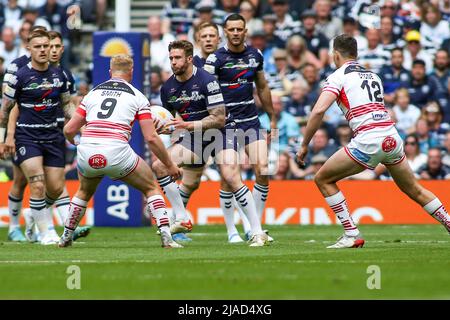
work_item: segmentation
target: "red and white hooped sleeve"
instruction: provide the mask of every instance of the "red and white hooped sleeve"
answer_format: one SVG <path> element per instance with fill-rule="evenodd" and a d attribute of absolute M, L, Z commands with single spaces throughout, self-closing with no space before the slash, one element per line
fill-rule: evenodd
<path fill-rule="evenodd" d="M 342 81 L 340 81 L 340 78 L 337 73 L 339 71 L 336 71 L 327 78 L 322 89 L 322 92 L 328 91 L 336 95 L 337 99 L 338 98 L 343 85 Z"/>
<path fill-rule="evenodd" d="M 150 108 L 150 104 L 148 104 L 143 107 L 139 108 L 136 114 L 135 119 L 139 121 L 142 120 L 152 119 L 151 111 Z"/>
<path fill-rule="evenodd" d="M 76 112 L 82 116 L 82 117 L 86 118 L 86 107 L 84 103 L 82 101 L 76 110 Z"/>

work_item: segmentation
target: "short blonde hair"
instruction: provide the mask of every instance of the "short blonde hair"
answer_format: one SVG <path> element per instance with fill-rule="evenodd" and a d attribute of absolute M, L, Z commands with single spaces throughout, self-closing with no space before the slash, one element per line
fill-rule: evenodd
<path fill-rule="evenodd" d="M 130 72 L 133 68 L 133 60 L 130 55 L 123 54 L 119 54 L 113 56 L 110 61 L 110 66 L 111 72 L 119 72 L 126 73 Z"/>

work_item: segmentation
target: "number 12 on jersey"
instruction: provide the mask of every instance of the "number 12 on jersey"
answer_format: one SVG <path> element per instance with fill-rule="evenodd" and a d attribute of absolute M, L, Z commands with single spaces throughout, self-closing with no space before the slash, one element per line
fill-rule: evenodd
<path fill-rule="evenodd" d="M 362 90 L 367 89 L 368 96 L 370 101 L 375 102 L 383 102 L 383 98 L 381 94 L 381 87 L 379 82 L 375 81 L 371 81 L 371 83 L 369 86 L 369 80 L 364 80 L 361 85 Z M 376 89 L 373 93 L 372 95 L 372 89 Z"/>

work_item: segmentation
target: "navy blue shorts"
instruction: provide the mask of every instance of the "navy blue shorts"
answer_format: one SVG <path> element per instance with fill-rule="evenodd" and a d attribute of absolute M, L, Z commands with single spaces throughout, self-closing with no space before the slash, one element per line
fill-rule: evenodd
<path fill-rule="evenodd" d="M 261 129 L 261 127 L 258 117 L 254 120 L 243 122 L 236 122 L 236 142 L 240 148 L 249 144 L 255 141 L 261 140 L 265 140 L 267 138 L 263 135 L 266 130 Z"/>
<path fill-rule="evenodd" d="M 234 129 L 219 130 L 217 129 L 212 129 L 205 132 L 199 132 L 193 133 L 180 137 L 175 143 L 181 144 L 181 145 L 195 154 L 201 159 L 201 162 L 185 165 L 194 168 L 199 168 L 205 165 L 208 160 L 209 156 L 215 157 L 215 156 L 220 150 L 231 149 L 237 150 L 237 146 L 235 142 L 235 138 Z"/>
<path fill-rule="evenodd" d="M 65 167 L 65 140 L 61 138 L 61 141 L 51 142 L 38 143 L 29 141 L 16 141 L 16 152 L 12 162 L 17 166 L 20 166 L 21 163 L 28 159 L 35 157 L 42 156 L 43 158 L 43 165 L 50 167 Z"/>

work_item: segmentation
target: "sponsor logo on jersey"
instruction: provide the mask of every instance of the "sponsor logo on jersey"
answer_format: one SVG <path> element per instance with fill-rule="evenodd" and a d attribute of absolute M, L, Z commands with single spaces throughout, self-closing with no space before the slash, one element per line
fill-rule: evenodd
<path fill-rule="evenodd" d="M 382 150 L 387 153 L 388 153 L 395 149 L 397 145 L 397 143 L 396 141 L 393 137 L 389 136 L 382 141 Z"/>
<path fill-rule="evenodd" d="M 105 156 L 101 154 L 96 154 L 92 156 L 91 156 L 88 161 L 89 165 L 94 169 L 98 169 L 105 168 L 107 164 L 107 160 Z"/>
<path fill-rule="evenodd" d="M 180 97 L 172 96 L 169 98 L 168 102 L 173 104 L 174 103 L 187 103 L 193 101 L 197 101 L 201 100 L 205 98 L 204 95 L 199 94 L 199 92 L 197 91 L 192 91 L 191 96 L 189 96 L 187 95 L 185 90 L 183 90 Z"/>
<path fill-rule="evenodd" d="M 220 90 L 220 87 L 218 82 L 217 81 L 214 81 L 209 83 L 208 82 L 207 89 L 210 93 L 213 93 Z"/>
<path fill-rule="evenodd" d="M 387 111 L 382 111 L 384 112 L 373 112 L 372 115 L 372 119 L 376 121 L 387 120 L 389 117 L 389 115 Z"/>

